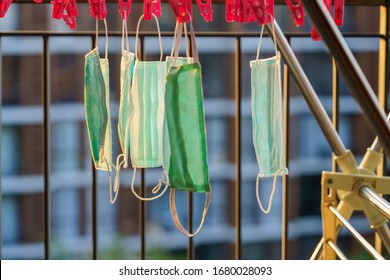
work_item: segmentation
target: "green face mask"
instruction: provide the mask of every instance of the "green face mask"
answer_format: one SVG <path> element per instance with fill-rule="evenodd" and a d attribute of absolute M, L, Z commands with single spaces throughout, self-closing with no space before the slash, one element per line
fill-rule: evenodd
<path fill-rule="evenodd" d="M 128 165 L 129 150 L 130 146 L 129 137 L 129 126 L 130 118 L 133 113 L 133 106 L 130 99 L 130 88 L 132 80 L 134 64 L 134 53 L 129 52 L 128 44 L 127 31 L 127 26 L 126 21 L 123 21 L 122 40 L 122 54 L 120 68 L 121 66 L 120 75 L 120 103 L 118 119 L 118 134 L 124 160 L 124 167 L 126 168 Z M 124 47 L 124 41 L 126 41 L 126 50 Z"/>
<path fill-rule="evenodd" d="M 112 156 L 112 148 L 111 144 L 112 140 L 111 133 L 110 110 L 109 103 L 109 65 L 107 57 L 107 44 L 106 47 L 106 55 L 104 59 L 100 59 L 97 47 L 85 56 L 84 96 L 85 104 L 85 110 L 88 133 L 92 157 L 94 162 L 95 168 L 99 170 L 111 170 Z"/>
<path fill-rule="evenodd" d="M 201 66 L 199 62 L 195 39 L 193 29 L 191 23 L 191 39 L 192 51 L 194 58 L 194 63 L 181 65 L 177 61 L 182 31 L 180 26 L 175 45 L 175 54 L 168 72 L 166 80 L 165 107 L 165 113 L 170 150 L 169 161 L 169 183 L 171 187 L 170 200 L 170 209 L 175 224 L 179 230 L 187 236 L 194 236 L 201 228 L 210 203 L 210 186 L 208 169 L 206 139 L 206 133 L 204 112 L 203 105 L 203 95 L 201 73 Z M 179 221 L 174 200 L 174 189 L 196 192 L 205 192 L 206 196 L 205 205 L 201 223 L 197 230 L 192 234 L 185 230 Z"/>
<path fill-rule="evenodd" d="M 166 62 L 162 60 L 162 42 L 157 18 L 154 14 L 153 16 L 156 21 L 159 35 L 160 55 L 160 61 L 142 61 L 137 58 L 138 34 L 140 24 L 143 18 L 143 14 L 139 19 L 136 31 L 136 38 L 135 53 L 136 57 L 131 87 L 131 101 L 133 109 L 129 124 L 130 150 L 130 155 L 134 171 L 131 189 L 134 195 L 138 198 L 145 201 L 152 200 L 158 198 L 165 193 L 168 187 L 164 180 L 163 182 L 164 172 L 157 186 L 153 189 L 153 193 L 158 193 L 163 183 L 165 183 L 165 188 L 160 194 L 150 198 L 144 198 L 139 196 L 134 189 L 134 183 L 137 168 L 151 168 L 163 166 L 163 156 L 162 135 L 164 116 L 164 102 L 165 86 Z"/>
<path fill-rule="evenodd" d="M 251 102 L 253 129 L 253 142 L 259 167 L 259 172 L 256 181 L 256 192 L 259 205 L 263 212 L 268 213 L 271 207 L 276 185 L 276 181 L 277 175 L 283 175 L 288 174 L 285 157 L 283 142 L 283 115 L 281 82 L 280 71 L 280 55 L 277 51 L 275 41 L 275 56 L 264 59 L 259 59 L 260 48 L 264 25 L 261 32 L 256 60 L 250 61 L 251 73 Z M 268 176 L 274 176 L 274 183 L 269 205 L 267 211 L 263 208 L 258 192 L 258 182 L 260 177 L 266 177 Z"/>

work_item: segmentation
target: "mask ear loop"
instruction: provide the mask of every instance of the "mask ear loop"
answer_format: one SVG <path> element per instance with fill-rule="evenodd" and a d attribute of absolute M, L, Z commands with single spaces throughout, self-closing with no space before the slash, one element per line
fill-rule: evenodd
<path fill-rule="evenodd" d="M 161 33 L 159 23 L 157 18 L 152 12 L 152 15 L 156 22 L 158 34 L 159 39 L 160 55 L 160 61 L 162 61 L 163 57 L 163 53 L 162 42 Z M 138 46 L 139 30 L 140 24 L 142 20 L 144 17 L 144 15 L 142 14 L 139 19 L 138 23 L 137 24 L 136 32 L 135 51 L 135 57 L 137 61 L 138 59 Z"/>
<path fill-rule="evenodd" d="M 259 41 L 258 45 L 256 59 L 256 63 L 259 60 L 261 44 L 262 43 L 262 39 L 265 25 L 262 25 L 261 30 Z M 273 22 L 271 23 L 272 27 L 273 38 L 270 38 L 273 40 L 275 52 L 275 56 L 277 56 L 278 55 L 277 46 L 276 40 L 275 33 L 274 23 Z"/>
<path fill-rule="evenodd" d="M 277 170 L 274 176 L 272 190 L 270 196 L 269 203 L 267 209 L 268 210 L 265 210 L 260 199 L 259 190 L 259 180 L 262 175 L 260 171 L 256 179 L 256 196 L 258 204 L 261 210 L 266 214 L 267 214 L 270 212 L 272 205 L 274 196 L 276 189 L 277 178 L 278 174 L 285 170 L 282 168 Z"/>
<path fill-rule="evenodd" d="M 211 192 L 206 192 L 206 195 L 204 207 L 201 220 L 199 225 L 197 229 L 196 229 L 194 233 L 191 233 L 184 228 L 179 219 L 176 207 L 175 198 L 175 189 L 171 188 L 170 191 L 170 197 L 169 201 L 170 209 L 173 221 L 178 230 L 188 237 L 194 237 L 201 229 L 204 223 L 206 214 L 207 214 L 210 205 L 211 199 Z"/>
<path fill-rule="evenodd" d="M 167 190 L 169 186 L 168 180 L 168 176 L 165 170 L 165 168 L 162 173 L 162 177 L 158 180 L 158 184 L 152 189 L 152 193 L 155 194 L 159 192 L 163 184 L 165 184 L 165 188 L 157 195 L 153 197 L 149 198 L 145 198 L 138 195 L 136 192 L 134 187 L 137 169 L 137 167 L 134 167 L 134 171 L 132 180 L 131 185 L 131 190 L 134 195 L 140 200 L 145 201 L 152 201 L 157 199 L 161 197 Z M 164 180 L 164 175 L 166 176 L 166 180 Z"/>

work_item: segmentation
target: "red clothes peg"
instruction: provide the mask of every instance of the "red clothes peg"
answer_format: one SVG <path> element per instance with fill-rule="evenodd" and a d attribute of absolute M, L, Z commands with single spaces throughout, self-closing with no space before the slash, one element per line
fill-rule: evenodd
<path fill-rule="evenodd" d="M 161 0 L 144 0 L 144 19 L 147 20 L 151 20 L 152 18 L 152 13 L 156 15 L 157 17 L 161 16 Z"/>
<path fill-rule="evenodd" d="M 126 2 L 122 0 L 118 0 L 119 6 L 119 10 L 122 20 L 127 20 L 130 13 L 130 9 L 132 2 L 132 0 L 127 0 Z"/>
<path fill-rule="evenodd" d="M 66 23 L 72 30 L 76 28 L 77 26 L 76 21 L 76 17 L 78 14 L 76 0 L 54 0 L 53 2 L 52 0 L 53 9 L 52 14 L 52 18 L 56 19 L 60 19 L 63 18 Z"/>
<path fill-rule="evenodd" d="M 273 22 L 274 16 L 274 0 L 248 0 L 256 17 L 258 24 L 261 25 Z"/>
<path fill-rule="evenodd" d="M 65 10 L 69 2 L 69 0 L 55 0 L 51 2 L 53 7 L 52 14 L 52 18 L 57 19 L 61 19 L 63 16 Z"/>
<path fill-rule="evenodd" d="M 77 28 L 76 19 L 78 12 L 76 0 L 70 0 L 65 10 L 66 10 L 66 15 L 64 12 L 63 17 L 63 18 L 65 22 L 69 27 L 72 30 Z"/>
<path fill-rule="evenodd" d="M 90 16 L 100 20 L 103 19 L 105 19 L 107 14 L 106 5 L 106 1 L 104 0 L 88 0 L 90 7 Z"/>
<path fill-rule="evenodd" d="M 321 36 L 318 33 L 314 25 L 313 24 L 312 29 L 311 36 L 314 41 L 318 41 L 321 40 Z M 327 8 L 330 13 L 331 7 L 331 0 L 323 0 L 323 2 Z"/>
<path fill-rule="evenodd" d="M 251 0 L 226 0 L 225 7 L 225 18 L 226 22 L 241 22 L 245 23 L 254 22 L 256 21 L 256 18 L 251 6 L 249 2 Z"/>
<path fill-rule="evenodd" d="M 13 0 L 0 0 L 0 18 L 4 17 L 7 12 L 9 7 L 11 4 Z"/>
<path fill-rule="evenodd" d="M 191 0 L 168 0 L 169 3 L 172 9 L 177 21 L 180 23 L 186 23 L 191 21 L 192 19 L 192 4 Z"/>
<path fill-rule="evenodd" d="M 304 10 L 300 0 L 285 0 L 288 7 L 292 15 L 292 17 L 297 27 L 303 26 L 304 24 Z"/>
<path fill-rule="evenodd" d="M 204 3 L 200 0 L 196 0 L 198 6 L 201 12 L 202 17 L 204 18 L 206 22 L 208 22 L 212 21 L 212 4 L 211 0 L 206 0 L 206 2 Z"/>
<path fill-rule="evenodd" d="M 344 11 L 345 1 L 343 0 L 334 0 L 334 20 L 337 26 L 341 26 L 343 25 Z"/>

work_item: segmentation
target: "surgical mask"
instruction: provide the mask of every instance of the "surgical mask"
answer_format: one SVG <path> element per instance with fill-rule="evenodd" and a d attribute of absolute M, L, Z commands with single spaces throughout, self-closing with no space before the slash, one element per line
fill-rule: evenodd
<path fill-rule="evenodd" d="M 122 54 L 120 66 L 120 102 L 118 120 L 118 135 L 123 157 L 123 167 L 127 169 L 129 154 L 130 144 L 128 135 L 129 131 L 127 124 L 130 118 L 133 113 L 133 106 L 130 99 L 130 88 L 133 74 L 134 62 L 135 55 L 129 51 L 129 46 L 127 33 L 127 24 L 126 20 L 123 20 L 122 27 Z M 126 43 L 126 49 L 125 46 L 125 41 Z"/>
<path fill-rule="evenodd" d="M 256 179 L 256 195 L 259 206 L 264 213 L 269 213 L 272 205 L 272 202 L 276 187 L 277 176 L 289 174 L 286 165 L 285 152 L 283 138 L 283 115 L 281 82 L 280 71 L 280 54 L 277 50 L 274 38 L 275 56 L 263 59 L 259 59 L 262 37 L 264 29 L 264 24 L 261 30 L 257 52 L 256 60 L 250 61 L 251 73 L 251 103 L 253 130 L 253 142 L 257 160 L 259 167 L 259 172 Z M 274 176 L 273 185 L 268 207 L 264 209 L 259 196 L 259 179 L 262 177 L 269 177 Z"/>
<path fill-rule="evenodd" d="M 100 60 L 98 49 L 98 19 L 96 22 L 96 45 L 94 49 L 85 56 L 84 96 L 85 104 L 85 113 L 92 158 L 96 169 L 110 171 L 112 163 L 112 140 L 109 101 L 109 64 L 107 56 L 108 46 L 108 39 L 106 21 L 104 20 L 106 31 L 106 43 L 105 58 Z"/>
<path fill-rule="evenodd" d="M 144 15 L 142 15 L 139 20 L 137 26 L 136 33 L 135 54 L 136 58 L 134 66 L 134 71 L 131 86 L 131 101 L 133 108 L 132 114 L 129 121 L 130 155 L 134 170 L 131 188 L 134 195 L 138 198 L 146 201 L 155 199 L 164 194 L 168 187 L 164 179 L 164 172 L 157 186 L 153 189 L 153 193 L 158 193 L 163 183 L 165 183 L 165 188 L 160 194 L 150 198 L 142 198 L 134 191 L 134 182 L 136 175 L 137 168 L 154 168 L 163 166 L 162 129 L 163 131 L 164 111 L 165 77 L 166 73 L 166 62 L 162 60 L 162 44 L 160 30 L 157 18 L 154 14 L 153 16 L 156 22 L 159 36 L 160 56 L 160 61 L 142 61 L 138 59 L 137 52 L 139 27 Z"/>
<path fill-rule="evenodd" d="M 174 223 L 179 230 L 184 234 L 189 237 L 196 235 L 202 227 L 211 199 L 207 157 L 206 136 L 206 132 L 203 103 L 203 96 L 201 71 L 193 28 L 191 22 L 191 42 L 193 58 L 194 63 L 181 65 L 178 61 L 178 55 L 180 47 L 180 42 L 182 34 L 182 27 L 179 27 L 174 49 L 175 53 L 168 71 L 166 81 L 165 104 L 165 114 L 167 126 L 167 130 L 170 148 L 168 173 L 170 188 L 170 209 Z M 197 230 L 193 233 L 188 232 L 182 225 L 179 219 L 175 203 L 175 189 L 179 190 L 195 192 L 202 192 L 206 194 L 206 198 L 201 221 Z"/>

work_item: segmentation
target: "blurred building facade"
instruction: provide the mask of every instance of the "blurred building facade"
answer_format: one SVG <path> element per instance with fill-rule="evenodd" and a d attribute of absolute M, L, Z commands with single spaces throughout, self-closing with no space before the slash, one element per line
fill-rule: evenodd
<path fill-rule="evenodd" d="M 0 20 L 2 116 L 1 148 L 2 222 L 3 259 L 43 259 L 42 194 L 43 190 L 42 85 L 42 41 L 38 30 L 68 31 L 64 22 L 50 19 L 51 5 L 13 4 L 7 16 Z M 92 47 L 91 36 L 52 36 L 49 41 L 50 59 L 49 84 L 50 88 L 51 204 L 52 258 L 89 258 L 91 253 L 91 162 L 86 130 L 83 103 L 83 78 L 84 56 Z M 195 257 L 199 259 L 233 259 L 235 242 L 235 128 L 234 65 L 235 37 L 197 36 L 198 44 L 203 73 L 209 163 L 212 188 L 212 202 L 204 228 L 194 239 Z M 288 169 L 289 259 L 308 259 L 321 237 L 320 179 L 322 170 L 332 170 L 332 152 L 291 77 L 288 83 L 290 114 Z M 258 169 L 252 142 L 252 129 L 250 105 L 250 76 L 249 61 L 255 58 L 258 38 L 242 36 L 241 76 L 242 114 L 241 154 L 242 164 L 241 196 L 242 252 L 244 259 L 280 259 L 282 211 L 281 178 L 270 215 L 262 215 L 255 198 L 255 181 Z M 106 172 L 98 172 L 98 239 L 101 258 L 138 258 L 139 245 L 139 203 L 129 190 L 132 171 L 124 171 L 122 177 L 119 199 L 115 205 L 110 205 L 108 197 L 108 178 Z M 146 204 L 146 243 L 147 258 L 185 258 L 187 240 L 176 229 L 171 221 L 167 195 L 160 199 Z M 332 61 L 322 42 L 313 42 L 309 37 L 291 36 L 291 45 L 326 109 L 331 115 L 332 93 Z M 339 131 L 344 144 L 360 159 L 374 138 L 364 121 L 359 108 L 341 78 L 339 87 L 340 97 L 340 114 Z M 108 5 L 109 44 L 111 111 L 114 156 L 119 153 L 116 126 L 119 103 L 120 37 L 121 24 L 116 2 Z M 374 89 L 378 89 L 378 39 L 361 36 L 347 40 Z M 378 7 L 347 7 L 343 29 L 347 32 L 378 32 L 379 21 L 361 18 L 378 18 Z M 232 24 L 224 22 L 224 5 L 214 7 L 214 22 L 205 24 L 199 17 L 194 23 L 196 31 L 260 32 L 256 24 Z M 278 5 L 275 16 L 284 32 L 310 32 L 310 21 L 300 30 L 294 26 L 286 7 Z M 87 4 L 80 4 L 78 22 L 80 31 L 94 31 L 95 21 L 89 17 Z M 164 5 L 160 24 L 163 31 L 174 31 L 174 21 L 169 6 Z M 145 38 L 145 52 L 148 60 L 158 57 L 155 36 Z M 142 12 L 142 5 L 134 4 L 128 26 L 133 31 Z M 194 195 L 194 224 L 198 223 L 203 207 L 203 196 Z M 149 191 L 159 178 L 160 170 L 147 170 L 144 175 Z M 187 210 L 187 194 L 181 192 L 176 199 L 184 223 Z M 369 232 L 369 226 L 363 216 L 358 215 L 351 220 L 363 232 Z M 273 183 L 264 179 L 261 183 L 261 194 L 266 204 Z M 36 30 L 37 34 L 14 36 L 1 35 L 5 30 Z M 163 38 L 164 54 L 169 55 L 172 38 L 167 36 Z M 342 235 L 353 257 L 359 257 L 360 252 L 354 252 L 354 243 Z M 264 44 L 264 55 L 273 53 L 272 43 L 267 37 Z M 145 24 L 145 30 L 156 30 L 153 24 Z M 100 52 L 103 53 L 104 38 L 100 37 Z M 134 36 L 130 36 L 130 46 L 134 46 Z"/>

